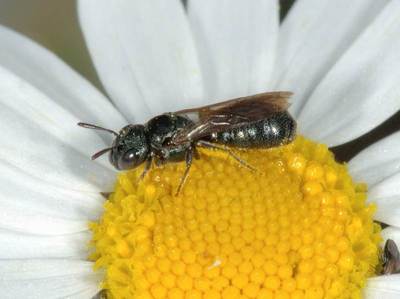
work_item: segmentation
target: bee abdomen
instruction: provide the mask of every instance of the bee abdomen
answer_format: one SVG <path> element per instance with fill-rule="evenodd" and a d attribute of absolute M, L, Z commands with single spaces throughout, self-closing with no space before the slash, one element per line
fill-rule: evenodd
<path fill-rule="evenodd" d="M 296 134 L 296 122 L 290 115 L 288 112 L 280 112 L 271 117 L 252 123 L 213 135 L 213 141 L 219 143 L 237 147 L 248 148 L 258 148 L 265 147 L 265 148 L 278 146 L 286 144 L 292 141 Z"/>

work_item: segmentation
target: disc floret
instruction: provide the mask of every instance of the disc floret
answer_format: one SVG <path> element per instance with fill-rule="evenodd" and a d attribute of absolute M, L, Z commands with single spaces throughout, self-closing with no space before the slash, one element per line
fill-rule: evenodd
<path fill-rule="evenodd" d="M 366 203 L 366 186 L 352 182 L 345 165 L 338 164 L 325 145 L 318 144 L 299 136 L 292 144 L 267 150 L 252 150 L 237 153 L 258 170 L 254 172 L 240 166 L 223 153 L 204 150 L 192 166 L 190 177 L 179 196 L 174 195 L 184 169 L 183 163 L 166 165 L 161 168 L 154 168 L 145 180 L 138 183 L 141 169 L 119 174 L 114 192 L 104 206 L 105 210 L 100 220 L 90 225 L 93 234 L 91 259 L 95 261 L 96 268 L 106 270 L 103 285 L 111 298 L 319 298 L 361 298 L 361 292 L 367 278 L 375 273 L 378 263 L 380 235 L 380 227 L 371 220 L 376 206 Z"/>

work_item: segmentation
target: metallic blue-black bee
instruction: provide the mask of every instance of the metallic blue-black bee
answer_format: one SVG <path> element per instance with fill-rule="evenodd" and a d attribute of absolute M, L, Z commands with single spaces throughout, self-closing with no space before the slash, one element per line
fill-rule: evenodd
<path fill-rule="evenodd" d="M 296 134 L 296 122 L 287 111 L 290 92 L 268 92 L 251 96 L 234 99 L 206 106 L 159 115 L 151 119 L 146 124 L 129 124 L 117 132 L 94 125 L 85 123 L 77 123 L 82 127 L 110 132 L 116 136 L 111 147 L 102 150 L 92 156 L 94 160 L 108 151 L 110 163 L 118 170 L 125 170 L 132 169 L 146 162 L 141 178 L 149 171 L 153 160 L 158 164 L 170 162 L 186 161 L 186 168 L 178 188 L 177 195 L 181 189 L 189 173 L 193 158 L 196 154 L 196 147 L 206 147 L 225 151 L 243 165 L 252 168 L 252 167 L 235 155 L 229 148 L 230 146 L 238 148 L 268 148 L 283 145 L 292 141 Z"/>

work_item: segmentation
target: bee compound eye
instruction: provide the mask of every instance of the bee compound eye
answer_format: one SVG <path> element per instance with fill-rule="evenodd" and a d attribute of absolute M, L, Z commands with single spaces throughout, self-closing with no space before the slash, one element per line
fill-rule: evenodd
<path fill-rule="evenodd" d="M 118 160 L 118 167 L 120 170 L 124 170 L 131 169 L 135 167 L 139 164 L 138 161 L 138 156 L 136 152 L 137 151 L 131 150 L 128 151 L 122 154 Z"/>
<path fill-rule="evenodd" d="M 133 151 L 129 151 L 127 152 L 123 155 L 123 159 L 124 161 L 130 163 L 128 162 L 133 162 L 136 158 L 135 152 Z"/>
<path fill-rule="evenodd" d="M 126 151 L 119 156 L 118 163 L 118 169 L 123 170 L 127 170 L 132 169 L 142 164 L 148 157 L 148 153 L 147 148 L 143 147 L 142 148 L 136 149 L 131 149 Z"/>

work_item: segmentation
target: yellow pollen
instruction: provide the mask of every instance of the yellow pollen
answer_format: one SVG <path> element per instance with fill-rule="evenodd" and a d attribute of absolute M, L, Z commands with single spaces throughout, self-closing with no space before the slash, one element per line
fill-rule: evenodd
<path fill-rule="evenodd" d="M 292 144 L 272 149 L 237 151 L 241 158 L 256 168 L 255 172 L 241 166 L 224 152 L 200 150 L 200 159 L 194 161 L 189 177 L 178 197 L 174 195 L 185 168 L 185 163 L 170 163 L 158 168 L 154 167 L 143 181 L 138 181 L 142 168 L 119 174 L 115 189 L 104 205 L 104 213 L 99 221 L 89 224 L 93 234 L 90 259 L 95 261 L 95 268 L 104 270 L 105 275 L 101 287 L 105 289 L 109 298 L 191 298 L 195 299 L 276 298 L 309 299 L 360 298 L 366 279 L 377 271 L 379 259 L 380 226 L 371 220 L 376 206 L 366 203 L 366 185 L 354 183 L 348 173 L 346 165 L 339 164 L 325 145 L 318 144 L 300 136 Z"/>

